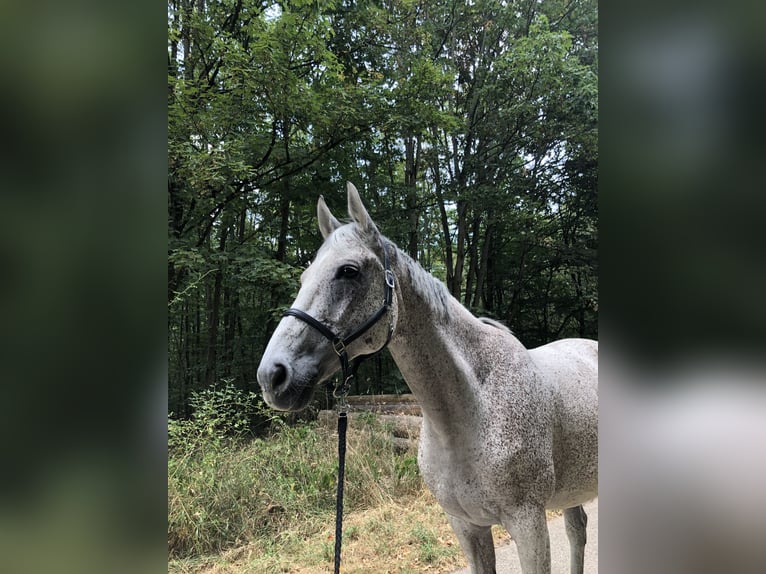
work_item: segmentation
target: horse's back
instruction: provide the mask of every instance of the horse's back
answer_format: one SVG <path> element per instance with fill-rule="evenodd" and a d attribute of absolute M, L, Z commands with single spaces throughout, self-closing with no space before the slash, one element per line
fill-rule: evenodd
<path fill-rule="evenodd" d="M 548 506 L 560 508 L 576 505 L 597 495 L 598 444 L 598 342 L 586 339 L 564 339 L 530 350 L 530 354 L 544 379 L 553 387 L 556 399 L 553 454 L 556 479 L 556 491 Z"/>
<path fill-rule="evenodd" d="M 598 367 L 598 341 L 582 338 L 568 338 L 555 341 L 529 350 L 530 354 L 538 365 L 549 364 L 553 365 L 562 361 L 574 361 L 586 368 L 589 368 L 597 373 Z"/>
<path fill-rule="evenodd" d="M 593 397 L 597 402 L 598 360 L 598 342 L 593 340 L 571 338 L 557 341 L 529 350 L 530 356 L 543 376 L 562 392 L 570 392 L 576 395 L 583 393 Z"/>

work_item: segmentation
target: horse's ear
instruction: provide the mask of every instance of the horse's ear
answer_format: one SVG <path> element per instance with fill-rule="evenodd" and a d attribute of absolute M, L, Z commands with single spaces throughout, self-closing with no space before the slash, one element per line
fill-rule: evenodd
<path fill-rule="evenodd" d="M 326 239 L 336 229 L 342 225 L 331 213 L 324 200 L 323 196 L 320 196 L 318 201 L 317 208 L 318 223 L 323 239 Z"/>
<path fill-rule="evenodd" d="M 369 215 L 362 202 L 356 187 L 351 182 L 347 182 L 348 210 L 349 214 L 353 220 L 366 235 L 378 235 L 377 228 Z"/>

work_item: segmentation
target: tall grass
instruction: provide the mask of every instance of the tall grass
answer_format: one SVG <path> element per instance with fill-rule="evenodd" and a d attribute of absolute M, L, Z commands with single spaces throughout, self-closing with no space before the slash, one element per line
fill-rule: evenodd
<path fill-rule="evenodd" d="M 169 428 L 168 487 L 168 547 L 171 558 L 184 558 L 218 553 L 227 548 L 255 542 L 278 540 L 281 532 L 289 531 L 291 536 L 309 536 L 326 527 L 334 515 L 337 462 L 337 433 L 308 422 L 291 427 L 276 417 L 272 420 L 272 432 L 265 438 L 248 439 L 221 424 L 221 417 L 215 415 L 216 425 L 208 425 L 199 417 L 190 421 L 171 421 Z M 389 431 L 372 416 L 349 424 L 345 500 L 347 512 L 378 506 L 388 501 L 421 493 L 424 488 L 418 473 L 414 450 L 401 454 L 395 453 Z"/>

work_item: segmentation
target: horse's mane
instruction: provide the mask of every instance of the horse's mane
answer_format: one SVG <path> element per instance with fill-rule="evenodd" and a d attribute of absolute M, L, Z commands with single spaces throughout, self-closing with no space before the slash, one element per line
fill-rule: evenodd
<path fill-rule="evenodd" d="M 445 284 L 426 271 L 421 265 L 400 249 L 390 240 L 384 239 L 390 253 L 394 253 L 400 271 L 406 274 L 413 289 L 424 301 L 430 308 L 434 310 L 441 319 L 449 319 L 449 301 L 452 297 Z"/>
<path fill-rule="evenodd" d="M 390 240 L 384 239 L 390 253 L 395 253 L 399 265 L 399 269 L 404 271 L 407 275 L 414 291 L 419 295 L 430 308 L 434 310 L 441 319 L 449 319 L 449 300 L 454 298 L 447 288 L 445 284 L 425 270 L 421 265 L 400 249 Z M 495 320 L 484 317 L 476 317 L 483 323 L 512 334 L 511 330 L 505 325 Z"/>
<path fill-rule="evenodd" d="M 509 327 L 498 321 L 485 317 L 479 317 L 478 319 L 482 322 L 486 324 L 494 327 L 498 329 L 506 331 L 509 333 L 513 334 Z"/>

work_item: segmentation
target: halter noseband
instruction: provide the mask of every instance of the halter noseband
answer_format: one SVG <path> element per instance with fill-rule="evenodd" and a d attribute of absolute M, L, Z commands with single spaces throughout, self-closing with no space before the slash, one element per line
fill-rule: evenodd
<path fill-rule="evenodd" d="M 385 348 L 391 340 L 394 328 L 390 320 L 386 342 L 375 352 L 358 356 L 349 363 L 347 347 L 354 341 L 375 325 L 388 311 L 393 301 L 393 292 L 395 288 L 395 278 L 393 272 L 390 270 L 388 252 L 386 245 L 382 243 L 385 281 L 384 301 L 382 306 L 359 327 L 346 337 L 341 337 L 337 335 L 328 327 L 307 313 L 297 308 L 291 308 L 284 312 L 283 316 L 293 316 L 303 321 L 318 331 L 326 338 L 331 341 L 334 350 L 339 358 L 342 371 L 343 380 L 333 393 L 336 398 L 343 398 L 348 392 L 352 381 L 361 363 L 377 354 Z"/>

